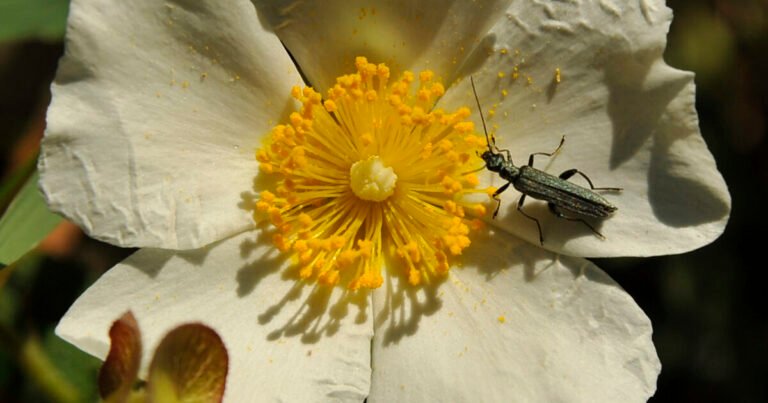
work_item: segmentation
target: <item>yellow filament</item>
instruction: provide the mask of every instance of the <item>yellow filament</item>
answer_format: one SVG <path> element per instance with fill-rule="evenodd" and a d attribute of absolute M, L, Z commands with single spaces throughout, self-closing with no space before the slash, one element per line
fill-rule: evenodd
<path fill-rule="evenodd" d="M 350 289 L 379 287 L 383 283 L 382 269 L 386 256 L 394 265 L 391 274 L 404 276 L 414 286 L 447 274 L 451 260 L 470 245 L 469 233 L 480 226 L 478 217 L 487 214 L 485 206 L 464 201 L 468 193 L 487 193 L 487 189 L 474 189 L 478 182 L 476 175 L 464 174 L 477 166 L 467 166 L 476 150 L 485 145 L 484 140 L 475 134 L 468 107 L 449 112 L 433 107 L 446 90 L 430 70 L 416 74 L 406 71 L 396 80 L 390 80 L 390 70 L 386 65 L 369 63 L 363 56 L 355 60 L 356 73 L 340 76 L 325 98 L 311 88 L 294 88 L 290 94 L 302 103 L 300 111 L 290 114 L 289 123 L 274 126 L 265 145 L 255 153 L 263 173 L 278 176 L 275 190 L 261 192 L 256 208 L 255 219 L 268 218 L 274 226 L 273 242 L 278 249 L 292 256 L 301 278 L 330 285 L 341 284 Z"/>

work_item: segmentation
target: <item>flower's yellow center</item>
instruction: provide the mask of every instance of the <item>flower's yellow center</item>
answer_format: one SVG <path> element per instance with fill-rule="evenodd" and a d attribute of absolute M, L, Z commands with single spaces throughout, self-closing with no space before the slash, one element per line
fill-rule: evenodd
<path fill-rule="evenodd" d="M 466 165 L 476 151 L 485 145 L 485 140 L 475 134 L 468 107 L 451 113 L 434 107 L 436 101 L 446 91 L 431 71 L 421 72 L 418 77 L 407 71 L 396 81 L 390 83 L 390 70 L 385 64 L 371 64 L 360 56 L 356 61 L 357 73 L 339 77 L 325 99 L 311 88 L 294 88 L 291 95 L 302 103 L 301 111 L 290 114 L 290 123 L 274 127 L 265 146 L 255 152 L 261 171 L 279 177 L 274 191 L 261 191 L 255 215 L 268 217 L 275 228 L 273 242 L 280 250 L 293 256 L 301 278 L 328 284 L 343 284 L 350 289 L 379 287 L 383 280 L 381 271 L 386 261 L 391 274 L 405 276 L 411 284 L 419 284 L 448 273 L 450 256 L 458 256 L 470 244 L 469 231 L 481 225 L 478 219 L 469 220 L 487 213 L 484 205 L 467 201 L 467 194 L 488 192 L 474 189 L 478 182 L 475 175 L 462 173 L 477 167 Z"/>
<path fill-rule="evenodd" d="M 397 176 L 392 168 L 385 166 L 380 157 L 376 156 L 372 156 L 366 159 L 358 161 L 353 164 L 350 169 L 350 186 L 354 194 L 358 197 L 363 200 L 379 202 L 386 200 L 394 193 Z"/>

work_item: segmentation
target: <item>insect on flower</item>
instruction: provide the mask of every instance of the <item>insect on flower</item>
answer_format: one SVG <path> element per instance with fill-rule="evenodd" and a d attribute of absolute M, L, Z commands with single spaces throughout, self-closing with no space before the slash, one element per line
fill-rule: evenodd
<path fill-rule="evenodd" d="M 496 146 L 494 137 L 488 135 L 487 129 L 479 99 L 476 90 L 473 78 L 469 77 L 483 126 L 488 148 L 481 156 L 485 163 L 485 168 L 496 173 L 507 182 L 493 193 L 493 197 L 497 204 L 493 217 L 497 215 L 501 202 L 499 195 L 505 191 L 511 183 L 522 194 L 517 204 L 517 210 L 527 218 L 535 222 L 538 229 L 540 244 L 544 243 L 541 226 L 539 220 L 522 210 L 522 206 L 527 196 L 547 202 L 549 210 L 559 218 L 582 223 L 586 226 L 597 236 L 604 240 L 604 236 L 583 218 L 566 215 L 563 211 L 587 217 L 602 218 L 611 216 L 618 208 L 594 191 L 607 191 L 620 192 L 621 188 L 606 187 L 596 188 L 587 175 L 577 169 L 570 169 L 563 172 L 558 176 L 552 175 L 533 167 L 534 156 L 541 155 L 551 157 L 558 153 L 564 144 L 565 136 L 563 136 L 557 148 L 551 153 L 540 152 L 529 154 L 528 165 L 515 166 L 511 158 L 510 150 L 500 149 Z M 568 181 L 575 173 L 581 176 L 588 182 L 590 190 Z"/>

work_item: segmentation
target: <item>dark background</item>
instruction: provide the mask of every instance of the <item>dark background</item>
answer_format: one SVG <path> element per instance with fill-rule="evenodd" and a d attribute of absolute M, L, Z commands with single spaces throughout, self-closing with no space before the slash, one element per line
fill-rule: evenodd
<path fill-rule="evenodd" d="M 768 319 L 763 298 L 767 277 L 759 257 L 765 241 L 768 170 L 766 139 L 768 48 L 768 0 L 668 0 L 676 17 L 671 28 L 666 59 L 674 67 L 696 72 L 697 101 L 702 133 L 729 187 L 733 200 L 731 219 L 723 235 L 712 244 L 687 254 L 653 258 L 600 259 L 595 262 L 616 279 L 637 301 L 654 323 L 654 339 L 663 367 L 654 401 L 711 402 L 768 402 L 765 367 L 768 362 Z M 56 401 L 66 398 L 66 385 L 80 392 L 78 399 L 94 400 L 98 362 L 54 337 L 51 330 L 76 297 L 103 272 L 131 252 L 85 238 L 74 225 L 65 223 L 11 270 L 0 271 L 0 402 Z M 61 36 L 55 32 L 31 37 L 0 40 L 0 179 L 4 179 L 33 163 L 44 126 L 45 111 L 50 99 L 49 87 L 62 51 Z M 59 374 L 52 382 L 48 377 L 54 372 Z M 0 209 L 6 208 L 7 201 L 0 201 Z"/>

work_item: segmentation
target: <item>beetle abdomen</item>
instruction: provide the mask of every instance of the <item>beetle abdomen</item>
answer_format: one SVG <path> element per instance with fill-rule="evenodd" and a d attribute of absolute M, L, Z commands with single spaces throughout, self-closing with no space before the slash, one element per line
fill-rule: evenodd
<path fill-rule="evenodd" d="M 518 177 L 513 182 L 513 186 L 520 192 L 536 199 L 549 202 L 564 210 L 591 217 L 607 217 L 617 210 L 617 207 L 601 196 L 593 191 L 531 167 L 522 166 Z"/>

